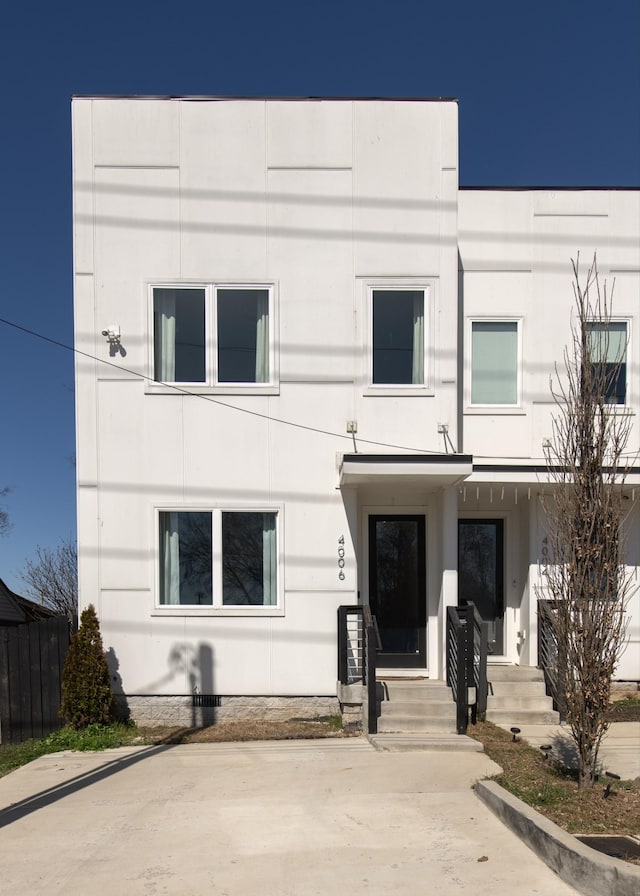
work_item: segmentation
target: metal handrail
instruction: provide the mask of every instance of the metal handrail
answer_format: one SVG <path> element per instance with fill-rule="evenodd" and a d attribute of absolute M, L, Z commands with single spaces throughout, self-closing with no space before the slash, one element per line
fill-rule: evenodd
<path fill-rule="evenodd" d="M 488 689 L 487 667 L 488 655 L 488 635 L 489 623 L 483 620 L 474 604 L 470 602 L 468 606 L 473 621 L 473 679 L 476 690 L 476 699 L 472 707 L 472 723 L 485 720 L 487 707 Z"/>
<path fill-rule="evenodd" d="M 363 606 L 359 605 L 343 605 L 338 608 L 338 679 L 341 684 L 348 685 L 365 678 L 364 661 Z"/>
<path fill-rule="evenodd" d="M 487 672 L 488 638 L 488 623 L 483 621 L 473 603 L 469 603 L 463 607 L 447 607 L 446 660 L 447 684 L 451 687 L 456 707 L 456 729 L 458 734 L 466 734 L 470 711 L 473 723 L 485 717 L 488 691 Z M 470 688 L 475 688 L 475 699 L 470 702 Z"/>
<path fill-rule="evenodd" d="M 367 725 L 369 734 L 377 734 L 378 702 L 376 670 L 377 662 L 377 653 L 380 638 L 376 620 L 370 611 L 370 607 L 367 605 L 363 607 L 363 614 L 365 638 L 365 668 L 366 672 L 365 681 L 367 696 Z"/>
<path fill-rule="evenodd" d="M 361 680 L 366 692 L 367 733 L 377 734 L 378 699 L 376 675 L 377 659 L 377 652 L 380 647 L 380 637 L 375 617 L 371 613 L 369 606 L 357 605 L 346 605 L 338 607 L 338 681 L 345 686 Z"/>
<path fill-rule="evenodd" d="M 466 624 L 456 607 L 447 607 L 447 627 L 446 650 L 447 684 L 451 687 L 456 705 L 456 730 L 458 734 L 466 734 L 468 719 L 468 696 L 466 647 L 467 649 Z"/>
<path fill-rule="evenodd" d="M 538 665 L 543 671 L 547 693 L 553 700 L 554 707 L 559 713 L 561 721 L 566 721 L 566 710 L 564 681 L 566 666 L 566 659 L 558 641 L 552 617 L 555 610 L 555 600 L 539 599 L 538 604 Z"/>

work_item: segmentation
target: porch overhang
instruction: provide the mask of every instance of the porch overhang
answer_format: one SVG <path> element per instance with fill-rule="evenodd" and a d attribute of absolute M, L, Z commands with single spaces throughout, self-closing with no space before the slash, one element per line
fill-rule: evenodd
<path fill-rule="evenodd" d="M 557 467 L 550 468 L 542 459 L 534 460 L 528 463 L 522 463 L 497 458 L 491 462 L 477 462 L 473 464 L 473 472 L 467 481 L 466 485 L 487 484 L 516 485 L 536 486 L 542 488 L 546 486 L 558 486 L 563 482 L 556 474 L 563 471 Z M 640 466 L 627 466 L 624 470 L 624 485 L 626 489 L 632 488 L 636 489 L 640 484 Z M 611 468 L 605 468 L 604 471 L 608 478 L 612 472 Z"/>
<path fill-rule="evenodd" d="M 423 488 L 433 489 L 458 485 L 473 473 L 473 455 L 449 454 L 414 455 L 344 454 L 340 468 L 340 486 L 355 486 L 373 484 L 387 484 L 417 485 Z"/>

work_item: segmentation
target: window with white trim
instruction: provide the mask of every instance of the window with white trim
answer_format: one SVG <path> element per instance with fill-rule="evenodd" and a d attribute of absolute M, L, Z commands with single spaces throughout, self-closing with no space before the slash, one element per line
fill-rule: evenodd
<path fill-rule="evenodd" d="M 519 322 L 515 320 L 473 320 L 471 324 L 471 404 L 482 406 L 516 406 L 519 401 Z"/>
<path fill-rule="evenodd" d="M 209 510 L 162 510 L 158 512 L 159 562 L 159 605 L 165 607 L 175 606 L 224 608 L 253 607 L 275 607 L 278 603 L 277 511 Z"/>
<path fill-rule="evenodd" d="M 391 288 L 373 287 L 371 291 L 370 317 L 371 321 L 371 384 L 375 386 L 413 386 L 424 387 L 426 382 L 425 361 L 426 344 L 425 337 L 425 324 L 427 297 L 427 290 L 423 288 Z"/>
<path fill-rule="evenodd" d="M 627 339 L 627 323 L 623 321 L 610 321 L 606 322 L 595 321 L 586 323 L 589 351 L 592 363 L 604 366 L 602 372 L 605 399 L 608 403 L 618 405 L 625 405 L 626 401 L 627 381 L 627 365 L 626 361 Z"/>
<path fill-rule="evenodd" d="M 200 384 L 215 386 L 246 386 L 252 384 L 263 385 L 271 383 L 273 378 L 273 288 L 268 286 L 228 285 L 207 284 L 198 286 L 184 285 L 175 286 L 163 285 L 152 286 L 153 336 L 153 378 L 156 382 Z"/>

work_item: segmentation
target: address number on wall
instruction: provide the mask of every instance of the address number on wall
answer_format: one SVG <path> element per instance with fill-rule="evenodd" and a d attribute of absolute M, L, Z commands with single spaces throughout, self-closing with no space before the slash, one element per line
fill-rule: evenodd
<path fill-rule="evenodd" d="M 344 546 L 345 542 L 344 535 L 341 535 L 338 539 L 338 559 L 337 563 L 339 571 L 338 573 L 338 577 L 341 581 L 345 579 L 345 574 L 344 570 L 345 562 L 345 550 Z"/>

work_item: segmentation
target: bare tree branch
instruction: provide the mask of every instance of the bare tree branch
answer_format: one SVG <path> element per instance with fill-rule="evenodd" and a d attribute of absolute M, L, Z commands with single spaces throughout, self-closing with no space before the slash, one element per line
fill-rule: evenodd
<path fill-rule="evenodd" d="M 0 505 L 0 535 L 6 534 L 6 532 L 10 529 L 11 525 L 8 512 Z M 0 488 L 0 498 L 4 498 L 10 491 L 9 487 Z"/>
<path fill-rule="evenodd" d="M 625 567 L 624 487 L 630 466 L 625 457 L 632 419 L 616 404 L 620 380 L 624 371 L 626 344 L 611 353 L 611 299 L 606 286 L 600 286 L 595 255 L 583 281 L 580 277 L 579 258 L 573 263 L 575 311 L 570 344 L 564 353 L 563 370 L 556 369 L 556 388 L 551 387 L 557 410 L 553 421 L 551 446 L 545 450 L 552 488 L 541 497 L 546 517 L 549 550 L 540 596 L 549 600 L 547 613 L 558 645 L 559 691 L 579 757 L 579 786 L 591 786 L 597 771 L 597 759 L 601 740 L 607 728 L 606 712 L 610 696 L 611 680 L 626 641 L 626 609 L 631 583 Z"/>
<path fill-rule="evenodd" d="M 26 586 L 26 593 L 40 604 L 66 616 L 72 622 L 76 621 L 78 608 L 77 557 L 76 542 L 65 541 L 54 551 L 38 546 L 36 550 L 36 559 L 27 561 L 21 577 Z"/>

